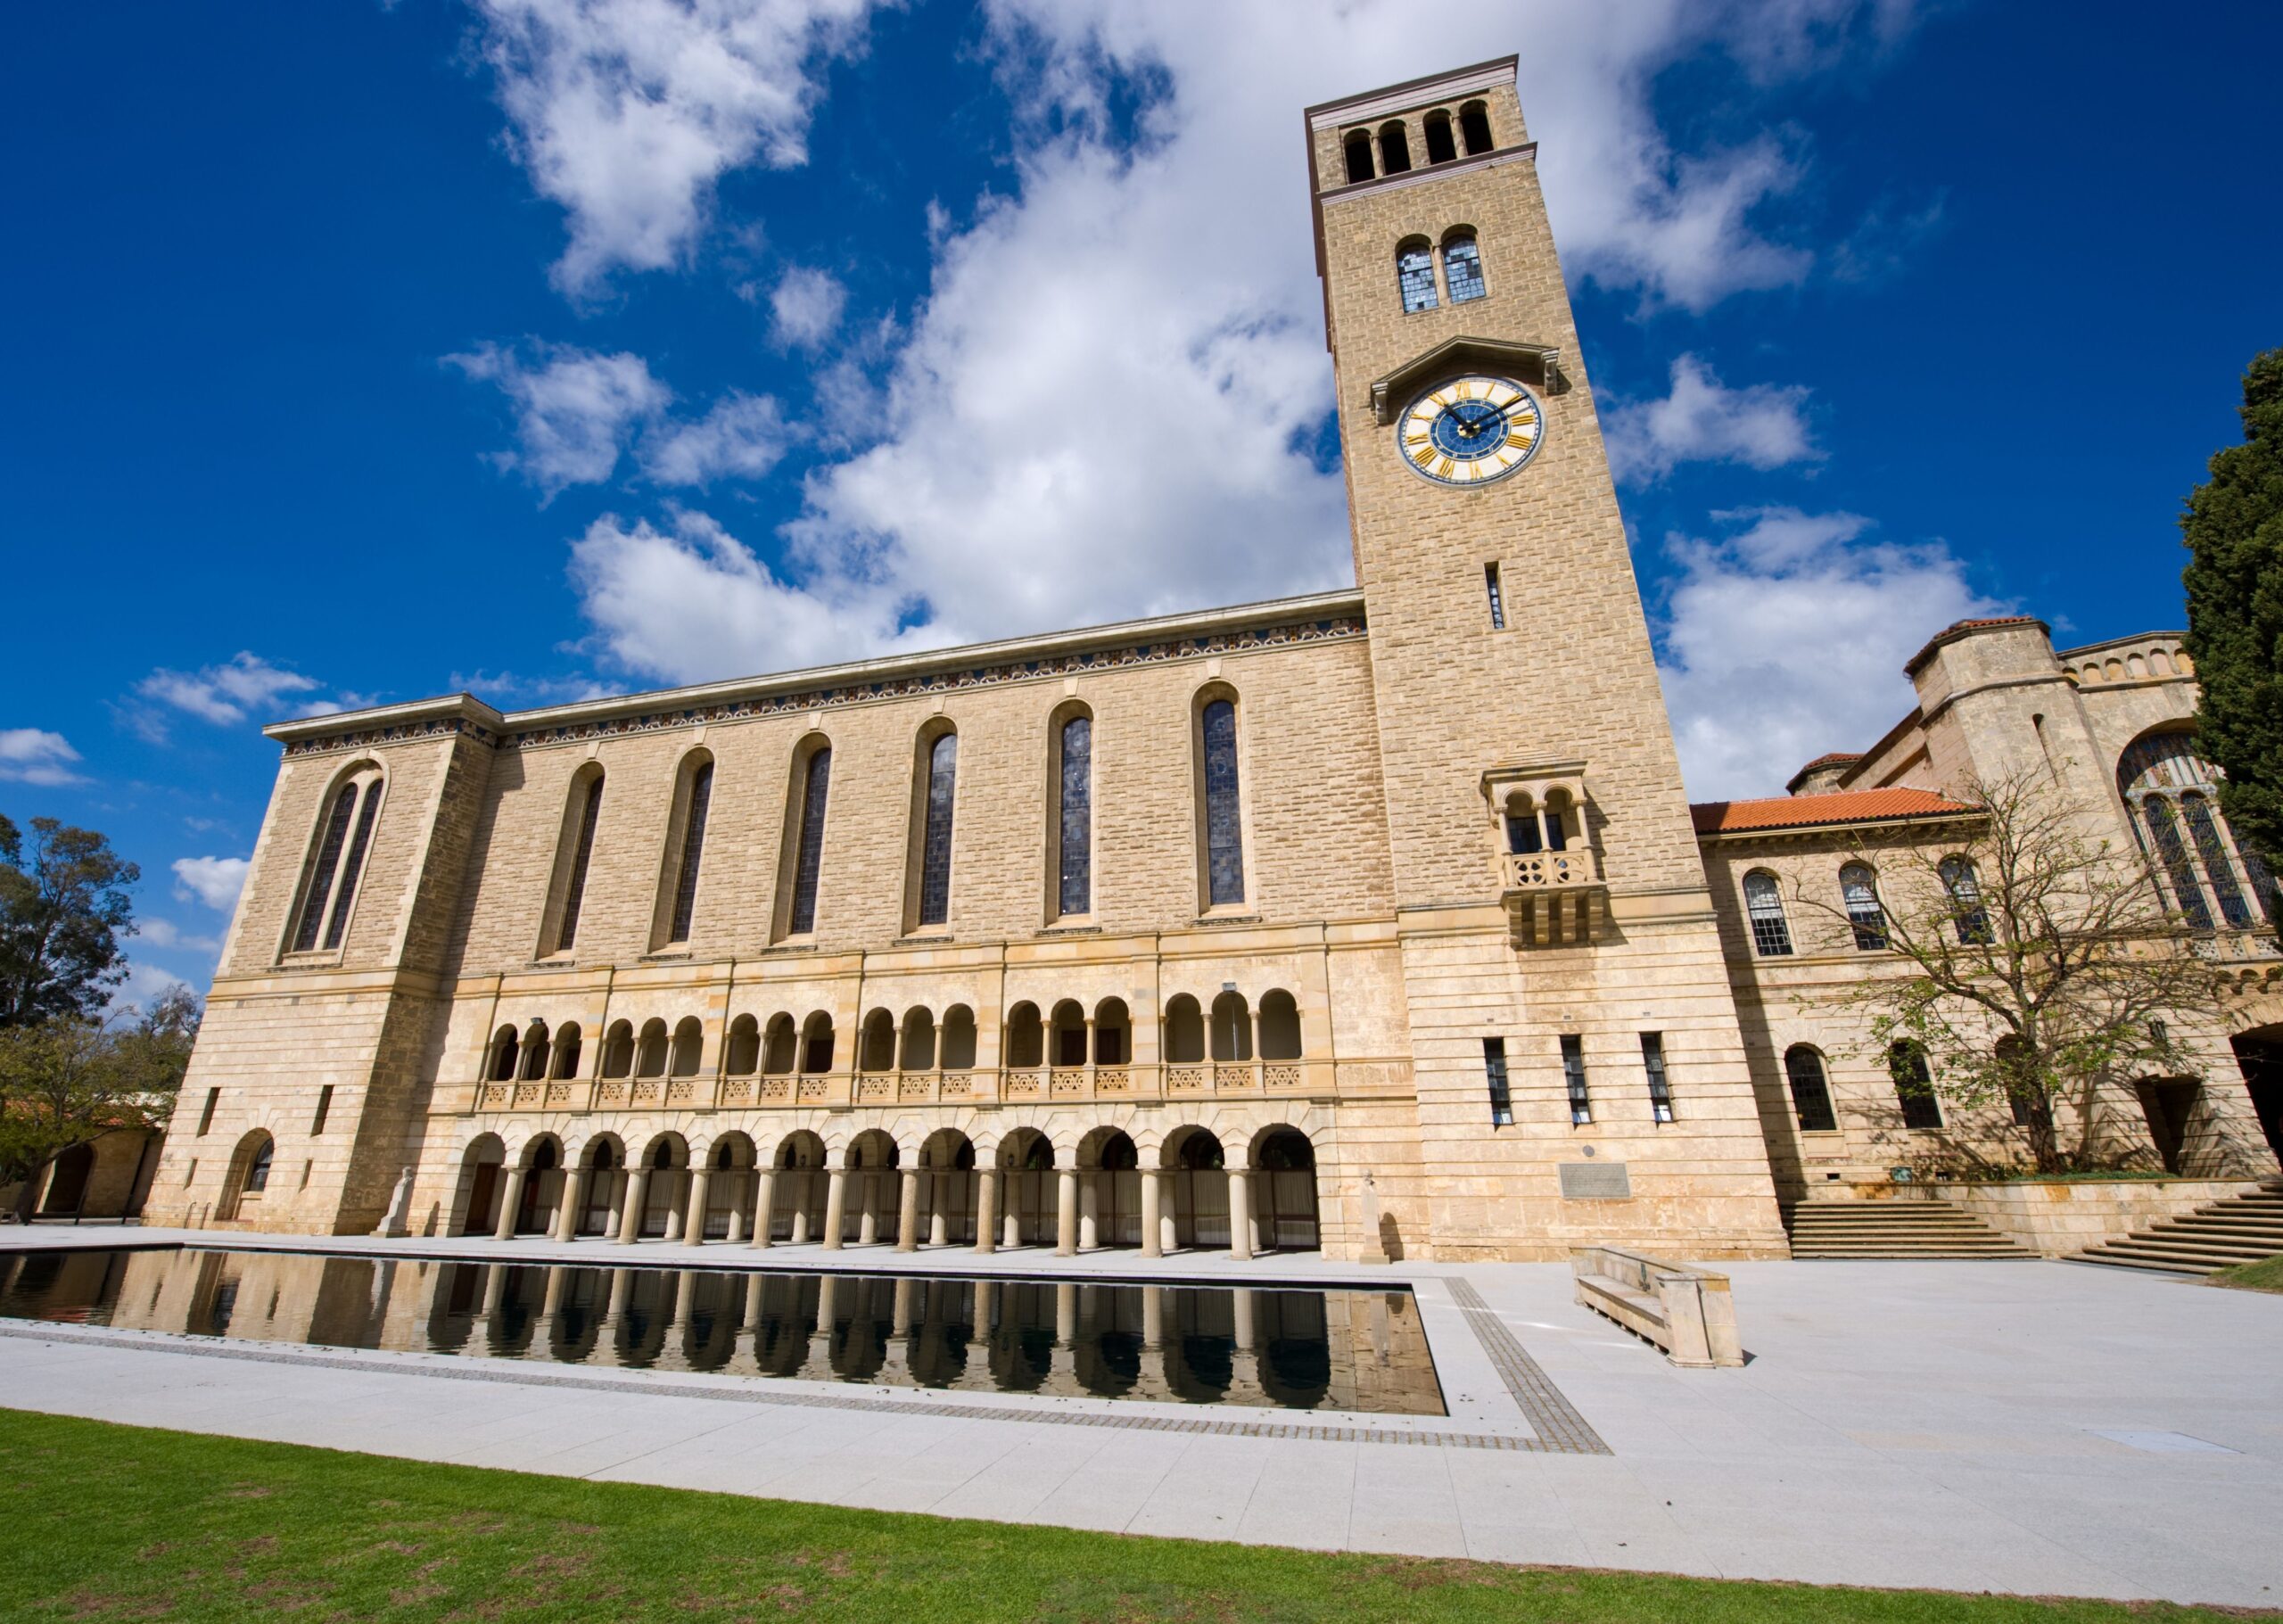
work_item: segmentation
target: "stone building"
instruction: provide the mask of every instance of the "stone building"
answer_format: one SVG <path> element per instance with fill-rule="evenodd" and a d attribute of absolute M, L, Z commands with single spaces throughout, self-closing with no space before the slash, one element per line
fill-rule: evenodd
<path fill-rule="evenodd" d="M 515 1232 L 821 1244 L 1273 1249 L 1316 1246 L 1342 1257 L 1549 1257 L 1582 1241 L 1650 1243 L 1699 1257 L 1782 1255 L 1779 1208 L 1806 1176 L 1768 1046 L 1782 1002 L 1737 936 L 1738 827 L 1691 816 L 1510 59 L 1310 108 L 1305 120 L 1358 582 L 1355 589 L 507 714 L 466 695 L 274 726 L 285 754 L 148 1210 L 154 1219 L 326 1232 Z M 1847 783 L 1933 786 L 1988 705 L 1946 688 Z M 1957 683 L 1980 639 L 1942 641 L 1919 680 Z M 2184 717 L 2185 675 L 2139 702 Z"/>

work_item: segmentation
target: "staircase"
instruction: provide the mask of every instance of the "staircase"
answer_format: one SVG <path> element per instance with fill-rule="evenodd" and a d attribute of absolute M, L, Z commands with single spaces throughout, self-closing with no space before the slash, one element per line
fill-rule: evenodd
<path fill-rule="evenodd" d="M 1794 1259 L 2028 1259 L 2035 1257 L 1979 1219 L 1941 1199 L 1908 1199 L 1798 1203 L 1784 1211 Z"/>
<path fill-rule="evenodd" d="M 2122 1239 L 2097 1245 L 2078 1255 L 2079 1260 L 2118 1266 L 2203 1274 L 2283 1253 L 2283 1181 L 2270 1180 L 2255 1191 L 2200 1207 L 2186 1216 L 2162 1221 Z"/>

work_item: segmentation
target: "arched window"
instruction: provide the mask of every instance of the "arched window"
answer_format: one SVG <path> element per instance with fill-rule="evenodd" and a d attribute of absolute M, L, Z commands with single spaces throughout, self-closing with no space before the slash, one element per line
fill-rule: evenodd
<path fill-rule="evenodd" d="M 895 1059 L 895 1029 L 894 1018 L 887 1010 L 876 1008 L 865 1018 L 861 1030 L 858 1064 L 861 1070 L 868 1072 L 885 1072 L 894 1068 Z"/>
<path fill-rule="evenodd" d="M 1200 746 L 1207 905 L 1241 904 L 1246 899 L 1237 713 L 1232 700 L 1216 697 L 1203 705 L 1199 713 Z"/>
<path fill-rule="evenodd" d="M 1350 185 L 1374 179 L 1372 136 L 1368 131 L 1358 130 L 1348 133 L 1343 143 L 1347 180 Z"/>
<path fill-rule="evenodd" d="M 1465 153 L 1470 156 L 1489 153 L 1494 145 L 1486 104 L 1480 102 L 1472 102 L 1462 107 L 1459 117 L 1460 132 Z"/>
<path fill-rule="evenodd" d="M 802 1045 L 802 1069 L 804 1073 L 822 1074 L 831 1072 L 834 1059 L 835 1035 L 832 1019 L 828 1013 L 819 1011 L 812 1014 L 804 1025 Z"/>
<path fill-rule="evenodd" d="M 334 790 L 310 859 L 292 947 L 294 952 L 336 950 L 342 942 L 383 796 L 379 768 L 368 765 L 355 771 Z"/>
<path fill-rule="evenodd" d="M 2193 735 L 2175 730 L 2139 738 L 2122 753 L 2117 771 L 2119 790 L 2134 813 L 2135 830 L 2145 853 L 2163 875 L 2171 904 L 2194 929 L 2212 928 L 2215 913 L 2231 927 L 2250 928 L 2262 911 L 2271 924 L 2283 924 L 2283 890 L 2256 853 L 2238 844 L 2216 803 L 2219 774 L 2197 751 Z"/>
<path fill-rule="evenodd" d="M 573 783 L 568 811 L 569 826 L 562 898 L 549 952 L 569 952 L 575 944 L 604 789 L 604 772 L 597 766 Z"/>
<path fill-rule="evenodd" d="M 606 1035 L 602 1062 L 601 1076 L 606 1078 L 622 1078 L 631 1075 L 635 1053 L 635 1043 L 631 1026 L 627 1020 L 621 1020 L 612 1024 Z"/>
<path fill-rule="evenodd" d="M 1132 1059 L 1129 1010 L 1123 1000 L 1113 997 L 1100 1002 L 1094 1012 L 1094 1063 L 1099 1067 L 1116 1067 L 1127 1065 Z"/>
<path fill-rule="evenodd" d="M 680 803 L 674 878 L 666 925 L 659 944 L 687 943 L 692 928 L 714 771 L 711 756 L 697 754 L 684 768 L 677 800 Z"/>
<path fill-rule="evenodd" d="M 1073 1000 L 1062 1000 L 1054 1006 L 1051 1018 L 1051 1063 L 1057 1068 L 1077 1068 L 1085 1065 L 1088 1058 L 1086 1021 L 1084 1008 Z"/>
<path fill-rule="evenodd" d="M 523 1039 L 523 1058 L 519 1074 L 522 1080 L 536 1080 L 543 1078 L 549 1056 L 549 1031 L 544 1020 L 533 1020 Z"/>
<path fill-rule="evenodd" d="M 670 1041 L 667 1028 L 663 1019 L 654 1018 L 646 1022 L 640 1032 L 636 1058 L 636 1076 L 643 1077 L 663 1076 L 665 1073 L 670 1054 Z"/>
<path fill-rule="evenodd" d="M 919 927 L 939 927 L 948 922 L 958 747 L 957 732 L 946 730 L 926 746 L 922 827 L 917 921 Z"/>
<path fill-rule="evenodd" d="M 1753 870 L 1743 878 L 1743 892 L 1754 948 L 1760 956 L 1789 956 L 1794 951 L 1776 876 L 1765 870 Z"/>
<path fill-rule="evenodd" d="M 2049 1133 L 2052 1127 L 2051 1100 L 2040 1080 L 2023 1059 L 2024 1047 L 2017 1035 L 2007 1034 L 1994 1044 L 1994 1053 L 2015 1126 Z"/>
<path fill-rule="evenodd" d="M 1448 113 L 1440 110 L 1428 113 L 1423 122 L 1427 161 L 1430 166 L 1454 161 L 1457 155 L 1452 122 Z"/>
<path fill-rule="evenodd" d="M 940 1031 L 941 1064 L 944 1070 L 964 1071 L 972 1069 L 976 1064 L 977 1046 L 977 1025 L 972 1009 L 960 1003 L 946 1010 Z"/>
<path fill-rule="evenodd" d="M 1488 293 L 1479 246 L 1474 234 L 1471 231 L 1455 232 L 1446 238 L 1443 247 L 1445 282 L 1453 305 L 1484 298 Z"/>
<path fill-rule="evenodd" d="M 2218 902 L 2222 918 L 2232 927 L 2243 929 L 2251 926 L 2254 919 L 2236 878 L 2231 859 L 2220 837 L 2217 818 L 2208 796 L 2193 791 L 2180 796 L 2180 811 L 2195 850 Z"/>
<path fill-rule="evenodd" d="M 796 936 L 813 934 L 829 784 L 832 752 L 828 744 L 813 749 L 804 764 L 797 805 L 793 885 L 789 903 L 787 934 Z"/>
<path fill-rule="evenodd" d="M 914 1007 L 907 1011 L 902 1025 L 899 1068 L 907 1072 L 925 1072 L 935 1068 L 938 1054 L 938 1031 L 931 1010 L 924 1007 Z"/>
<path fill-rule="evenodd" d="M 760 1069 L 761 1038 L 758 1022 L 753 1015 L 739 1015 L 732 1023 L 728 1035 L 725 1059 L 725 1069 L 729 1075 L 740 1076 L 753 1074 Z"/>
<path fill-rule="evenodd" d="M 1037 1007 L 1026 1000 L 1015 1005 L 1009 1013 L 1005 1028 L 1005 1065 L 1013 1069 L 1034 1069 L 1044 1064 L 1043 1028 Z"/>
<path fill-rule="evenodd" d="M 579 1022 L 569 1022 L 558 1030 L 555 1039 L 553 1059 L 548 1076 L 556 1079 L 570 1079 L 578 1076 L 582 1050 L 582 1033 Z"/>
<path fill-rule="evenodd" d="M 1843 902 L 1852 930 L 1855 947 L 1859 951 L 1884 951 L 1889 945 L 1886 923 L 1874 871 L 1865 863 L 1850 863 L 1843 866 L 1839 875 Z"/>
<path fill-rule="evenodd" d="M 763 1070 L 770 1075 L 787 1075 L 795 1071 L 798 1057 L 798 1035 L 790 1013 L 780 1012 L 773 1016 L 768 1025 L 762 1059 Z"/>
<path fill-rule="evenodd" d="M 1785 1074 L 1799 1127 L 1805 1132 L 1836 1132 L 1837 1125 L 1822 1057 L 1811 1047 L 1802 1044 L 1787 1049 L 1784 1057 Z"/>
<path fill-rule="evenodd" d="M 1431 252 L 1425 238 L 1413 238 L 1398 244 L 1397 253 L 1398 281 L 1403 309 L 1406 314 L 1437 309 L 1438 298 Z"/>
<path fill-rule="evenodd" d="M 1299 1016 L 1293 994 L 1282 989 L 1272 989 L 1262 997 L 1259 1011 L 1260 1058 L 1265 1060 L 1294 1060 L 1302 1057 L 1302 1043 Z"/>
<path fill-rule="evenodd" d="M 275 1142 L 265 1136 L 255 1151 L 249 1165 L 243 1186 L 246 1193 L 259 1193 L 266 1190 L 274 1160 Z"/>
<path fill-rule="evenodd" d="M 519 1034 L 512 1025 L 503 1025 L 495 1035 L 492 1046 L 492 1057 L 487 1076 L 493 1081 L 506 1081 L 513 1079 L 516 1073 L 520 1045 Z"/>
<path fill-rule="evenodd" d="M 703 1052 L 703 1025 L 696 1017 L 686 1017 L 677 1024 L 672 1036 L 669 1068 L 671 1076 L 688 1076 L 696 1075 L 701 1068 Z"/>
<path fill-rule="evenodd" d="M 1247 1001 L 1240 992 L 1224 991 L 1212 1005 L 1210 1035 L 1212 1059 L 1217 1061 L 1249 1061 L 1255 1058 L 1251 1017 Z"/>
<path fill-rule="evenodd" d="M 1949 898 L 1950 910 L 1958 941 L 1965 945 L 1986 944 L 1994 940 L 1990 920 L 1981 895 L 1977 874 L 1970 860 L 1956 855 L 1943 859 L 1937 869 Z"/>
<path fill-rule="evenodd" d="M 1939 1130 L 1944 1125 L 1924 1051 L 1914 1042 L 1903 1041 L 1891 1044 L 1887 1055 L 1888 1068 L 1894 1083 L 1905 1127 L 1915 1130 Z"/>
<path fill-rule="evenodd" d="M 1065 918 L 1091 914 L 1092 745 L 1092 715 L 1082 713 L 1069 715 L 1060 723 L 1056 738 L 1056 775 L 1058 800 L 1056 850 L 1059 876 L 1057 912 Z"/>
<path fill-rule="evenodd" d="M 1543 820 L 1546 847 L 1549 851 L 1561 852 L 1568 849 L 1572 833 L 1582 835 L 1582 827 L 1578 824 L 1578 811 L 1566 789 L 1556 787 L 1549 792 L 1545 799 Z"/>
<path fill-rule="evenodd" d="M 1535 854 L 1545 849 L 1545 832 L 1540 824 L 1537 807 L 1529 796 L 1521 791 L 1509 796 L 1504 816 L 1508 849 L 1514 854 Z"/>
<path fill-rule="evenodd" d="M 1183 993 L 1168 1001 L 1166 1010 L 1165 1059 L 1170 1064 L 1195 1064 L 1206 1058 L 1205 1026 L 1198 1000 Z"/>
<path fill-rule="evenodd" d="M 1382 173 L 1390 176 L 1409 171 L 1412 166 L 1406 128 L 1400 120 L 1390 120 L 1381 128 L 1379 139 Z"/>

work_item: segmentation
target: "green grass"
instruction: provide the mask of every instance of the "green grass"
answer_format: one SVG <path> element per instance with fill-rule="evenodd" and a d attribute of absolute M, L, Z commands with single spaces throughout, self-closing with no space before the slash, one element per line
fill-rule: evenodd
<path fill-rule="evenodd" d="M 2243 1617 L 2221 1611 L 1697 1580 L 1647 1575 L 1307 1553 L 902 1515 L 469 1469 L 0 1410 L 0 1619 L 17 1620 L 763 1620 L 801 1614 L 832 1620 L 1674 1620 L 1700 1624 L 1854 1620 L 2048 1624 Z"/>
<path fill-rule="evenodd" d="M 2283 1293 L 2283 1254 L 2254 1262 L 2236 1265 L 2206 1277 L 2211 1283 L 2239 1289 Z"/>

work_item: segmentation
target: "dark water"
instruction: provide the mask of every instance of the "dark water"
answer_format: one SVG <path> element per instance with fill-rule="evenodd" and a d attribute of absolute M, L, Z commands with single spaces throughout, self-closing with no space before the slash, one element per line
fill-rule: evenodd
<path fill-rule="evenodd" d="M 653 1369 L 947 1389 L 1434 1415 L 1446 1413 L 1414 1304 L 1407 1292 L 1211 1288 L 878 1275 L 496 1265 L 218 1250 L 0 1253 L 0 1316 L 294 1344 L 543 1360 L 597 1368 Z"/>

